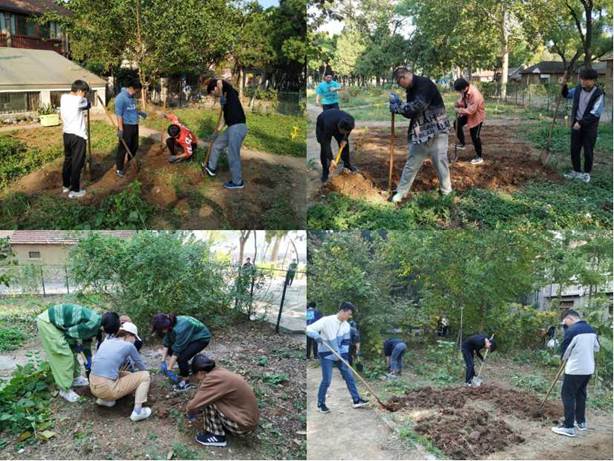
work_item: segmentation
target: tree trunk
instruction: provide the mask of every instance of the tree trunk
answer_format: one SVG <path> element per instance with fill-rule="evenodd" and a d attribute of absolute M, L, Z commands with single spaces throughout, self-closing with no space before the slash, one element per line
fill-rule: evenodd
<path fill-rule="evenodd" d="M 585 11 L 586 25 L 585 39 L 583 44 L 584 52 L 584 64 L 586 68 L 592 68 L 592 27 L 593 29 L 592 20 L 592 0 L 583 0 L 582 3 L 584 7 Z"/>
<path fill-rule="evenodd" d="M 241 66 L 239 66 L 238 71 L 238 76 L 239 98 L 242 99 L 244 95 L 245 76 L 244 72 L 244 68 Z"/>
<path fill-rule="evenodd" d="M 502 64 L 501 87 L 501 98 L 505 100 L 507 93 L 508 74 L 509 68 L 509 34 L 508 27 L 509 17 L 509 13 L 505 5 L 502 16 L 501 30 L 502 34 Z"/>
<path fill-rule="evenodd" d="M 244 251 L 246 242 L 249 237 L 251 230 L 243 230 L 241 231 L 240 232 L 240 237 L 239 260 L 238 265 L 239 263 L 239 267 L 241 267 L 244 255 Z"/>
<path fill-rule="evenodd" d="M 276 261 L 278 257 L 279 249 L 281 243 L 281 239 L 275 235 L 274 239 L 272 251 L 271 256 L 271 261 L 274 262 Z"/>

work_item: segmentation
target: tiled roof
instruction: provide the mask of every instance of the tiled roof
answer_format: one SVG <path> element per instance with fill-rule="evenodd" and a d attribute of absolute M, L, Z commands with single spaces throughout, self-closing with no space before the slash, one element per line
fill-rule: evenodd
<path fill-rule="evenodd" d="M 42 14 L 49 11 L 53 11 L 62 14 L 69 14 L 69 11 L 65 8 L 59 5 L 53 0 L 0 0 L 0 10 L 10 11 L 12 12 L 28 14 Z"/>
<path fill-rule="evenodd" d="M 529 74 L 563 74 L 565 70 L 563 62 L 558 61 L 542 61 L 523 70 L 520 73 L 524 75 Z M 592 66 L 599 74 L 605 74 L 605 65 L 601 63 L 593 63 Z"/>
<path fill-rule="evenodd" d="M 16 231 L 0 231 L 0 238 L 4 238 L 9 237 L 11 245 L 26 244 L 57 245 L 74 245 L 81 239 L 92 233 L 88 231 L 64 231 L 42 230 L 18 230 Z M 103 235 L 120 238 L 129 238 L 134 235 L 134 231 L 95 231 Z"/>

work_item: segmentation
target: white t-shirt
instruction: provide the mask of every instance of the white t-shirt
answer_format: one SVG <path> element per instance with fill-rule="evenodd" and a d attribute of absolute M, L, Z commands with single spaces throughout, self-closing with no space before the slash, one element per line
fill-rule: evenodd
<path fill-rule="evenodd" d="M 69 134 L 73 134 L 87 140 L 87 133 L 85 115 L 85 110 L 88 105 L 87 99 L 82 97 L 70 94 L 65 94 L 61 96 L 60 107 L 60 113 L 63 123 L 63 132 Z"/>

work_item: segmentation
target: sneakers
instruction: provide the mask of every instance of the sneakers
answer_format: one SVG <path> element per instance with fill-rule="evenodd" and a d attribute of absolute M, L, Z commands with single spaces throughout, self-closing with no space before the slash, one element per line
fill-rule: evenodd
<path fill-rule="evenodd" d="M 179 383 L 174 385 L 173 387 L 173 391 L 178 392 L 183 392 L 192 389 L 194 389 L 196 386 L 186 381 L 182 381 Z"/>
<path fill-rule="evenodd" d="M 460 150 L 465 150 L 465 145 L 463 144 L 456 144 L 455 147 L 455 149 Z"/>
<path fill-rule="evenodd" d="M 399 376 L 394 373 L 388 373 L 385 375 L 385 379 L 388 380 L 395 380 L 399 378 Z"/>
<path fill-rule="evenodd" d="M 244 181 L 242 181 L 238 184 L 233 183 L 235 182 L 229 181 L 224 183 L 224 188 L 231 190 L 243 189 L 245 186 L 245 185 Z"/>
<path fill-rule="evenodd" d="M 88 379 L 82 376 L 77 376 L 79 377 L 74 378 L 72 385 L 72 386 L 77 387 L 85 386 L 89 385 L 89 383 Z"/>
<path fill-rule="evenodd" d="M 397 192 L 391 197 L 390 201 L 395 204 L 397 204 L 401 203 L 404 199 L 406 194 L 400 193 L 401 192 Z"/>
<path fill-rule="evenodd" d="M 578 179 L 584 182 L 585 183 L 589 183 L 591 178 L 589 173 L 583 173 L 578 176 Z"/>
<path fill-rule="evenodd" d="M 559 427 L 553 427 L 551 428 L 552 432 L 557 433 L 555 434 L 563 435 L 569 437 L 575 437 L 576 433 L 574 428 L 568 428 L 561 426 L 557 426 Z"/>
<path fill-rule="evenodd" d="M 121 178 L 123 178 L 125 176 L 125 172 L 121 170 L 116 170 L 116 175 Z"/>
<path fill-rule="evenodd" d="M 329 177 L 329 175 L 327 174 L 322 174 L 321 177 L 321 181 L 322 183 L 326 183 L 328 181 Z"/>
<path fill-rule="evenodd" d="M 343 167 L 344 169 L 349 171 L 353 173 L 358 172 L 359 170 L 356 166 L 350 165 L 348 166 L 344 165 Z"/>
<path fill-rule="evenodd" d="M 62 193 L 68 193 L 70 192 L 70 188 L 68 187 L 63 187 L 62 189 Z"/>
<path fill-rule="evenodd" d="M 71 403 L 75 403 L 76 402 L 80 399 L 79 395 L 75 393 L 72 389 L 70 389 L 66 391 L 62 390 L 59 391 L 59 395 L 67 401 Z"/>
<path fill-rule="evenodd" d="M 577 428 L 580 431 L 585 431 L 588 429 L 587 426 L 586 422 L 582 423 L 579 423 L 575 422 L 574 424 L 576 429 Z"/>
<path fill-rule="evenodd" d="M 471 164 L 474 165 L 482 164 L 485 161 L 480 157 L 476 156 L 475 158 L 471 160 Z"/>
<path fill-rule="evenodd" d="M 195 440 L 200 444 L 206 446 L 224 447 L 227 445 L 226 436 L 224 435 L 217 435 L 207 432 L 200 432 L 196 435 Z"/>
<path fill-rule="evenodd" d="M 468 382 L 464 383 L 464 387 L 473 387 L 471 382 L 466 383 Z"/>
<path fill-rule="evenodd" d="M 68 194 L 68 198 L 72 199 L 75 198 L 82 198 L 84 195 L 85 197 L 86 191 L 83 189 L 82 189 L 77 192 L 75 191 L 70 191 Z"/>
<path fill-rule="evenodd" d="M 563 177 L 567 179 L 577 179 L 583 174 L 574 170 L 572 170 L 567 173 L 563 174 Z"/>
<path fill-rule="evenodd" d="M 111 407 L 115 406 L 116 402 L 115 400 L 106 400 L 98 398 L 97 397 L 96 402 L 97 405 L 111 408 Z"/>
<path fill-rule="evenodd" d="M 324 404 L 318 404 L 318 411 L 322 413 L 326 414 L 330 413 L 330 409 Z"/>
<path fill-rule="evenodd" d="M 207 165 L 202 164 L 201 166 L 203 171 L 203 174 L 207 174 L 208 175 L 211 177 L 215 177 L 216 175 L 216 170 L 212 168 L 211 168 Z"/>
<path fill-rule="evenodd" d="M 142 407 L 139 413 L 136 413 L 134 409 L 132 413 L 131 412 L 130 419 L 134 422 L 135 422 L 146 419 L 150 416 L 152 412 L 151 408 L 146 407 Z"/>
<path fill-rule="evenodd" d="M 353 408 L 359 408 L 364 407 L 368 404 L 368 400 L 365 400 L 361 398 L 359 398 L 359 399 L 353 402 Z"/>

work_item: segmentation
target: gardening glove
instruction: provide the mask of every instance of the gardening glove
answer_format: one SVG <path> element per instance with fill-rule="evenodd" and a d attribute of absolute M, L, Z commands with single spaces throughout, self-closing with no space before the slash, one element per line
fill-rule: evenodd
<path fill-rule="evenodd" d="M 119 139 L 121 140 L 123 137 L 123 130 L 119 130 L 118 128 L 117 133 L 118 140 Z"/>
<path fill-rule="evenodd" d="M 141 118 L 146 119 L 147 117 L 147 113 L 145 112 L 140 111 L 139 113 L 138 111 L 138 114 Z"/>
<path fill-rule="evenodd" d="M 398 95 L 394 93 L 390 93 L 389 96 L 389 108 L 391 113 L 398 113 L 400 109 L 401 103 L 401 101 Z"/>
<path fill-rule="evenodd" d="M 83 345 L 78 343 L 74 346 L 74 350 L 76 353 L 80 353 L 83 352 Z"/>
<path fill-rule="evenodd" d="M 161 363 L 161 370 L 164 375 L 165 375 L 175 383 L 179 382 L 179 379 L 177 375 L 172 371 L 168 369 L 166 362 Z"/>
<path fill-rule="evenodd" d="M 86 371 L 91 371 L 92 362 L 92 358 L 91 355 L 86 355 L 86 359 L 85 366 Z"/>

